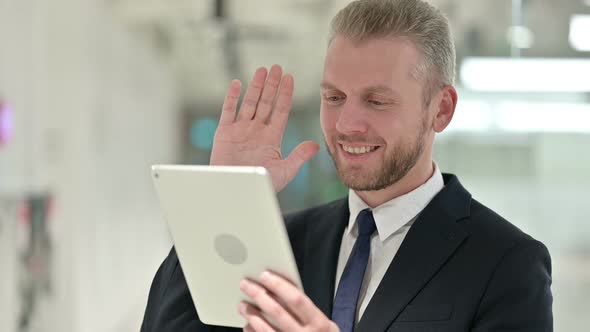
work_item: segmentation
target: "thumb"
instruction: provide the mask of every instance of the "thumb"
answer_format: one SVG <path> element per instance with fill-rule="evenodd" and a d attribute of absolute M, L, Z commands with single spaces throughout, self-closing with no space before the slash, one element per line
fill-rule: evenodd
<path fill-rule="evenodd" d="M 320 147 L 318 143 L 311 141 L 306 141 L 299 144 L 289 155 L 285 160 L 286 167 L 287 173 L 287 182 L 290 182 L 295 176 L 304 163 L 310 159 L 319 151 Z"/>

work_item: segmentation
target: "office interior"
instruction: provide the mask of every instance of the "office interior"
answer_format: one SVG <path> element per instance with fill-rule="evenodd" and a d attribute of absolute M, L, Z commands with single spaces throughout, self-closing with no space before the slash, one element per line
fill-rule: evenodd
<path fill-rule="evenodd" d="M 139 330 L 152 278 L 172 243 L 149 175 L 152 163 L 207 164 L 223 98 L 229 83 L 234 77 L 246 82 L 257 67 L 278 63 L 295 76 L 295 100 L 282 148 L 286 154 L 303 140 L 323 141 L 319 120 L 319 88 L 330 17 L 349 0 L 0 0 L 0 332 L 119 332 Z M 585 331 L 590 323 L 590 54 L 590 0 L 430 0 L 449 16 L 457 49 L 457 71 L 458 107 L 450 127 L 437 137 L 434 155 L 441 170 L 457 174 L 473 196 L 549 247 L 552 258 L 555 331 Z M 323 144 L 320 153 L 303 167 L 293 182 L 277 196 L 285 213 L 346 196 L 347 190 L 340 182 Z"/>

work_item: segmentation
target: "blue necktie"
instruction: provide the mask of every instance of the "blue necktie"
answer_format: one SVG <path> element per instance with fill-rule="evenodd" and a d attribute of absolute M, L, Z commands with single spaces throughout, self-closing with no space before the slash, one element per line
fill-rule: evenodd
<path fill-rule="evenodd" d="M 357 303 L 367 264 L 370 253 L 370 239 L 376 228 L 375 222 L 372 213 L 370 209 L 364 209 L 359 214 L 356 221 L 358 228 L 358 236 L 339 282 L 334 302 L 332 313 L 332 319 L 338 326 L 342 332 L 350 332 L 354 331 L 355 320 Z"/>

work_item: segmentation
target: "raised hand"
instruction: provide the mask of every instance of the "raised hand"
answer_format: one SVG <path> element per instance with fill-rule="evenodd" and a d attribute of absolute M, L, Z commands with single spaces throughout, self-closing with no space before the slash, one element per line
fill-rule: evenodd
<path fill-rule="evenodd" d="M 294 86 L 293 77 L 288 74 L 282 77 L 282 68 L 277 65 L 273 65 L 268 74 L 265 67 L 257 69 L 246 91 L 239 111 L 236 117 L 236 111 L 241 89 L 241 83 L 237 80 L 232 81 L 225 98 L 218 127 L 215 134 L 210 161 L 210 165 L 255 166 L 265 167 L 270 173 L 275 192 L 281 191 L 294 177 L 303 164 L 314 156 L 319 150 L 319 145 L 311 141 L 306 141 L 299 144 L 287 158 L 283 159 L 281 153 L 281 143 L 291 108 Z"/>

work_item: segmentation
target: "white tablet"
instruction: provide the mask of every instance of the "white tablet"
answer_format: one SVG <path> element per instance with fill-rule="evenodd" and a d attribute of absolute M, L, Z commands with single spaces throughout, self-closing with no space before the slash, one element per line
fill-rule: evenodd
<path fill-rule="evenodd" d="M 245 327 L 246 321 L 238 312 L 237 308 L 240 301 L 245 298 L 239 288 L 240 280 L 246 277 L 257 279 L 264 270 L 269 269 L 285 276 L 302 289 L 300 279 L 284 223 L 269 175 L 263 167 L 154 165 L 152 169 L 153 180 L 177 253 L 190 292 L 200 319 L 206 324 L 236 327 Z"/>

